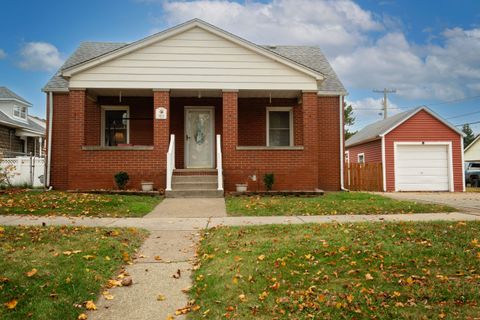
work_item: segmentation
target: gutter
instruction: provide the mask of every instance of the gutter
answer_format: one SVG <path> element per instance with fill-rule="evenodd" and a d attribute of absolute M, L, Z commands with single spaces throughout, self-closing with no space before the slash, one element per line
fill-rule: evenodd
<path fill-rule="evenodd" d="M 345 189 L 344 184 L 344 118 L 343 97 L 345 96 L 340 95 L 339 98 L 339 117 L 340 137 L 340 141 L 339 145 L 340 151 L 340 189 L 343 191 L 350 191 L 347 189 Z"/>
<path fill-rule="evenodd" d="M 47 162 L 46 166 L 47 172 L 45 183 L 45 188 L 51 187 L 50 186 L 51 164 L 51 157 L 52 135 L 52 129 L 53 123 L 52 125 L 53 115 L 53 92 L 52 91 L 48 92 L 47 91 L 49 101 L 48 106 L 49 106 L 48 117 L 48 138 L 47 145 L 48 143 L 47 149 L 48 147 L 47 154 Z"/>

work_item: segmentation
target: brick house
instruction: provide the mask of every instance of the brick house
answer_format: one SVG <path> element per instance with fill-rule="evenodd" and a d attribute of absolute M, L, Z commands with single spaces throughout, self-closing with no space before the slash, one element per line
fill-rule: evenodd
<path fill-rule="evenodd" d="M 131 178 L 128 188 L 140 188 L 141 181 L 152 181 L 157 189 L 165 189 L 169 195 L 222 195 L 224 190 L 232 191 L 238 183 L 247 183 L 249 190 L 263 190 L 264 173 L 275 173 L 275 190 L 338 190 L 342 189 L 343 151 L 343 101 L 346 91 L 319 48 L 313 47 L 285 46 L 259 46 L 195 18 L 183 24 L 132 43 L 83 42 L 43 89 L 47 94 L 48 129 L 51 134 L 47 183 L 57 189 L 81 189 L 114 188 L 113 175 L 119 171 L 127 171 Z M 202 189 L 210 189 L 211 193 L 198 193 Z"/>
<path fill-rule="evenodd" d="M 447 121 L 426 107 L 419 107 L 395 115 L 367 126 L 359 131 L 345 142 L 345 155 L 347 166 L 351 163 L 381 163 L 383 172 L 383 191 L 453 191 L 460 192 L 464 191 L 463 148 L 463 133 Z"/>
<path fill-rule="evenodd" d="M 45 129 L 46 125 L 44 120 L 30 115 L 28 111 L 32 104 L 6 87 L 0 87 L 0 153 L 1 157 L 14 157 L 22 155 L 32 154 L 38 156 L 43 156 L 43 150 L 45 134 Z"/>

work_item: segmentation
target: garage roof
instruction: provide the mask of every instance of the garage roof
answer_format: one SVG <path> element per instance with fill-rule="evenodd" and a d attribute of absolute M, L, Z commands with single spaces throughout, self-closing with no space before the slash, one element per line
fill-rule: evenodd
<path fill-rule="evenodd" d="M 350 138 L 345 142 L 345 146 L 348 147 L 375 140 L 379 139 L 422 110 L 425 111 L 450 128 L 459 134 L 463 136 L 463 133 L 459 130 L 453 125 L 441 117 L 426 106 L 421 106 L 395 115 L 383 120 L 373 123 L 358 131 L 355 135 Z"/>

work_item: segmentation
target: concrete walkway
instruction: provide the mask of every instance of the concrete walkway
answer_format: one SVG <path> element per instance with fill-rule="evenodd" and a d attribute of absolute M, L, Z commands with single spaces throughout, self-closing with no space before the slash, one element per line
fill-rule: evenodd
<path fill-rule="evenodd" d="M 399 200 L 408 200 L 427 203 L 432 203 L 450 206 L 462 211 L 474 214 L 480 214 L 480 192 L 398 192 L 394 193 L 379 193 L 377 194 Z"/>
<path fill-rule="evenodd" d="M 144 217 L 148 219 L 153 218 L 178 217 L 184 218 L 186 217 L 190 218 L 205 217 L 207 218 L 212 217 L 227 217 L 224 198 L 168 198 L 163 200 L 160 204 L 155 207 L 153 211 Z"/>

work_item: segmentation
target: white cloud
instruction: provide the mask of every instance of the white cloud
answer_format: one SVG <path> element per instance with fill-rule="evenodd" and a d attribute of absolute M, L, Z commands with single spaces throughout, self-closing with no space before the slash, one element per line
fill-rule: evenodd
<path fill-rule="evenodd" d="M 359 89 L 369 89 L 377 87 L 397 87 L 399 95 L 412 99 L 426 99 L 451 100 L 479 94 L 480 76 L 480 56 L 476 53 L 480 52 L 480 29 L 465 30 L 458 28 L 445 30 L 442 35 L 442 45 L 431 45 L 417 46 L 408 42 L 402 33 L 388 33 L 378 40 L 372 46 L 362 46 L 350 53 L 338 55 L 332 62 L 336 71 L 340 74 L 346 85 Z"/>
<path fill-rule="evenodd" d="M 142 2 L 159 3 L 164 11 L 158 22 L 174 25 L 193 18 L 200 18 L 217 26 L 259 44 L 280 44 L 317 45 L 325 52 L 337 73 L 348 89 L 367 89 L 395 87 L 399 96 L 409 100 L 422 99 L 451 100 L 480 94 L 480 27 L 468 30 L 459 28 L 446 29 L 442 34 L 435 34 L 430 30 L 424 43 L 414 43 L 408 40 L 403 31 L 406 27 L 399 18 L 379 13 L 373 13 L 363 8 L 352 0 L 272 0 L 268 2 L 248 1 L 244 3 L 216 0 L 173 1 L 157 0 L 136 0 Z M 435 46 L 429 43 L 435 39 Z"/>
<path fill-rule="evenodd" d="M 3 49 L 0 48 L 0 60 L 6 58 L 7 54 L 6 53 Z"/>
<path fill-rule="evenodd" d="M 276 0 L 266 3 L 251 1 L 242 4 L 234 2 L 208 0 L 188 1 L 190 2 L 179 1 L 163 2 L 164 15 L 161 19 L 166 19 L 170 25 L 175 25 L 193 18 L 200 18 L 219 27 L 259 44 L 288 44 L 321 45 L 322 49 L 329 55 L 335 55 L 342 52 L 347 52 L 366 41 L 365 32 L 383 29 L 382 25 L 374 19 L 373 15 L 350 0 L 327 0 L 323 1 L 313 0 Z"/>
<path fill-rule="evenodd" d="M 57 48 L 53 45 L 49 43 L 43 42 L 27 42 L 22 48 L 20 53 L 22 58 L 19 64 L 21 68 L 29 70 L 51 71 L 55 70 L 62 65 L 63 61 Z"/>
<path fill-rule="evenodd" d="M 362 99 L 354 100 L 346 99 L 346 104 L 349 105 L 351 104 L 353 108 L 356 121 L 353 127 L 354 131 L 360 129 L 367 124 L 383 119 L 382 102 L 383 98 L 377 98 L 367 97 Z M 388 116 L 396 114 L 405 110 L 400 109 L 398 105 L 388 100 Z"/>

